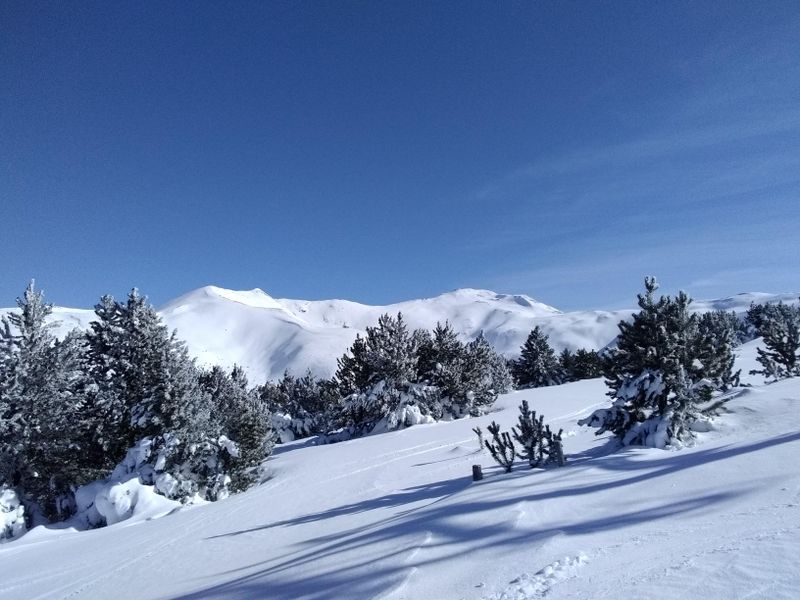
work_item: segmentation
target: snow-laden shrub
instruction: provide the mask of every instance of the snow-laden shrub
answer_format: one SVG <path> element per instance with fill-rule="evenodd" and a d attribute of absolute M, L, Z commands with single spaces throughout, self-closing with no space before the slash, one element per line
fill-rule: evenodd
<path fill-rule="evenodd" d="M 401 388 L 395 387 L 382 380 L 369 388 L 366 392 L 352 394 L 343 400 L 341 412 L 342 426 L 357 435 L 390 431 L 418 424 L 435 422 L 435 418 L 432 414 L 432 405 L 439 406 L 438 389 L 421 384 L 408 384 Z"/>
<path fill-rule="evenodd" d="M 231 479 L 227 471 L 231 460 L 236 458 L 238 451 L 237 445 L 223 435 L 216 440 L 208 439 L 192 443 L 184 442 L 173 433 L 144 439 L 129 450 L 125 458 L 112 473 L 110 480 L 120 481 L 127 480 L 134 474 L 142 484 L 153 486 L 155 491 L 169 499 L 190 503 L 200 500 L 218 500 L 228 496 Z"/>
<path fill-rule="evenodd" d="M 317 426 L 316 419 L 308 415 L 303 418 L 295 418 L 288 413 L 273 412 L 271 415 L 271 425 L 278 442 L 285 443 L 317 434 Z"/>
<path fill-rule="evenodd" d="M 0 541 L 13 539 L 25 533 L 27 529 L 25 521 L 25 509 L 13 488 L 4 485 L 0 487 Z"/>

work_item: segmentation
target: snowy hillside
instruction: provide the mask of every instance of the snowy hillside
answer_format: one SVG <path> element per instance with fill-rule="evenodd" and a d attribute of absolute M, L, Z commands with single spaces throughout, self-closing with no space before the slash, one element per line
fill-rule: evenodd
<path fill-rule="evenodd" d="M 352 343 L 356 335 L 375 323 L 381 314 L 402 312 L 412 328 L 433 328 L 437 322 L 449 321 L 463 338 L 472 339 L 482 331 L 499 352 L 510 357 L 515 356 L 531 329 L 538 325 L 550 338 L 550 343 L 557 349 L 600 349 L 612 341 L 618 332 L 617 323 L 631 314 L 632 310 L 563 312 L 523 295 L 506 295 L 485 290 L 463 289 L 428 299 L 413 300 L 384 306 L 372 306 L 344 300 L 305 301 L 273 298 L 262 290 L 236 291 L 207 285 L 171 301 L 160 309 L 161 316 L 187 342 L 190 352 L 204 365 L 217 364 L 229 368 L 236 364 L 243 366 L 253 384 L 277 378 L 287 369 L 299 375 L 309 368 L 318 375 L 330 376 L 336 368 L 336 360 Z M 695 301 L 694 310 L 722 309 L 742 312 L 754 301 L 797 301 L 797 294 L 780 295 L 749 293 L 718 300 Z M 61 322 L 58 331 L 61 335 L 73 327 L 85 327 L 94 315 L 88 310 L 55 308 L 53 319 Z"/>
<path fill-rule="evenodd" d="M 599 379 L 501 396 L 495 413 L 474 419 L 426 425 L 323 447 L 299 443 L 282 446 L 269 460 L 272 479 L 258 488 L 214 504 L 187 509 L 156 520 L 133 519 L 104 529 L 82 532 L 36 529 L 17 541 L 0 546 L 0 598 L 137 598 L 248 599 L 409 598 L 455 599 L 608 598 L 795 598 L 800 585 L 797 550 L 800 545 L 800 471 L 795 467 L 800 445 L 800 379 L 765 386 L 750 376 L 756 387 L 740 389 L 728 404 L 729 412 L 714 421 L 712 430 L 698 435 L 696 446 L 675 452 L 632 448 L 615 452 L 590 430 L 576 426 L 577 419 L 606 403 L 605 388 Z M 486 452 L 479 452 L 472 427 L 496 420 L 505 428 L 515 423 L 517 405 L 524 398 L 565 433 L 568 467 L 541 472 L 518 465 L 511 474 L 501 474 Z M 752 369 L 755 341 L 742 347 L 737 368 Z M 482 464 L 487 477 L 477 484 L 470 480 L 471 464 Z"/>

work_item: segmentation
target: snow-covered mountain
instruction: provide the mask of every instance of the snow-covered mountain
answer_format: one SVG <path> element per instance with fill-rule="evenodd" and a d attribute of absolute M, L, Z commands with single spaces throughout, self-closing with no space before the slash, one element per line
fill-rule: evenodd
<path fill-rule="evenodd" d="M 482 331 L 498 351 L 508 356 L 515 356 L 530 330 L 538 324 L 556 349 L 603 348 L 617 335 L 617 322 L 631 315 L 632 310 L 562 312 L 528 296 L 501 294 L 486 290 L 461 289 L 432 298 L 414 300 L 383 306 L 373 306 L 345 300 L 310 301 L 274 298 L 258 288 L 248 291 L 236 291 L 207 285 L 186 294 L 162 306 L 159 312 L 169 326 L 178 330 L 179 336 L 187 342 L 190 351 L 202 365 L 219 364 L 228 368 L 236 364 L 243 366 L 254 384 L 279 377 L 286 369 L 299 374 L 309 369 L 319 375 L 329 376 L 335 370 L 336 360 L 368 326 L 374 325 L 381 314 L 402 312 L 411 327 L 432 329 L 437 322 L 449 321 L 464 339 L 472 339 Z M 797 294 L 748 293 L 716 300 L 694 302 L 695 310 L 722 309 L 742 312 L 754 301 L 797 301 Z M 86 327 L 93 317 L 93 311 L 55 307 L 53 319 L 60 322 L 58 333 L 62 334 L 74 327 Z"/>

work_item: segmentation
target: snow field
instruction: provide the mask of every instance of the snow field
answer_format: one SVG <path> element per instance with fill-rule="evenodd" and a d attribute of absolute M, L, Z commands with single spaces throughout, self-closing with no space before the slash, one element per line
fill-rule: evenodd
<path fill-rule="evenodd" d="M 213 504 L 186 509 L 153 521 L 146 513 L 106 528 L 84 532 L 37 528 L 18 541 L 0 546 L 0 566 L 9 576 L 0 579 L 0 598 L 311 598 L 434 598 L 439 599 L 618 598 L 621 592 L 651 598 L 795 598 L 800 585 L 800 474 L 795 464 L 800 446 L 800 380 L 742 389 L 693 447 L 675 451 L 629 448 L 619 451 L 574 422 L 604 402 L 605 387 L 599 379 L 503 395 L 492 413 L 479 418 L 432 424 L 325 446 L 303 440 L 279 447 L 269 462 L 272 479 L 256 489 Z M 478 446 L 472 427 L 496 420 L 506 429 L 516 421 L 516 407 L 524 397 L 556 427 L 564 427 L 568 467 L 535 472 L 520 463 L 506 476 Z M 750 369 L 753 343 L 740 349 L 742 368 Z M 471 464 L 482 464 L 487 478 L 471 482 Z"/>

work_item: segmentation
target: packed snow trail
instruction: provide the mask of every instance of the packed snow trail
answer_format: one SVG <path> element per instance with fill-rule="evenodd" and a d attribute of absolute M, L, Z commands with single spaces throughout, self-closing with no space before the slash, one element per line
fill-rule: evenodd
<path fill-rule="evenodd" d="M 0 599 L 125 598 L 268 598 L 277 600 L 338 598 L 437 599 L 618 598 L 622 592 L 651 598 L 795 598 L 800 585 L 800 474 L 795 463 L 800 451 L 800 379 L 743 389 L 728 405 L 729 412 L 715 420 L 711 432 L 699 433 L 696 446 L 678 451 L 616 448 L 574 422 L 604 402 L 605 385 L 595 380 L 504 395 L 493 413 L 474 419 L 418 426 L 406 430 L 319 447 L 303 441 L 280 447 L 269 462 L 272 478 L 260 487 L 217 503 L 183 510 L 158 520 L 136 521 L 85 532 L 38 528 L 17 541 L 0 546 Z M 479 447 L 472 428 L 496 420 L 505 429 L 514 424 L 523 397 L 555 427 L 564 427 L 568 467 L 534 472 L 521 463 L 505 475 Z M 471 482 L 471 464 L 481 463 L 487 478 Z M 741 352 L 746 370 L 754 348 L 746 346 Z"/>

